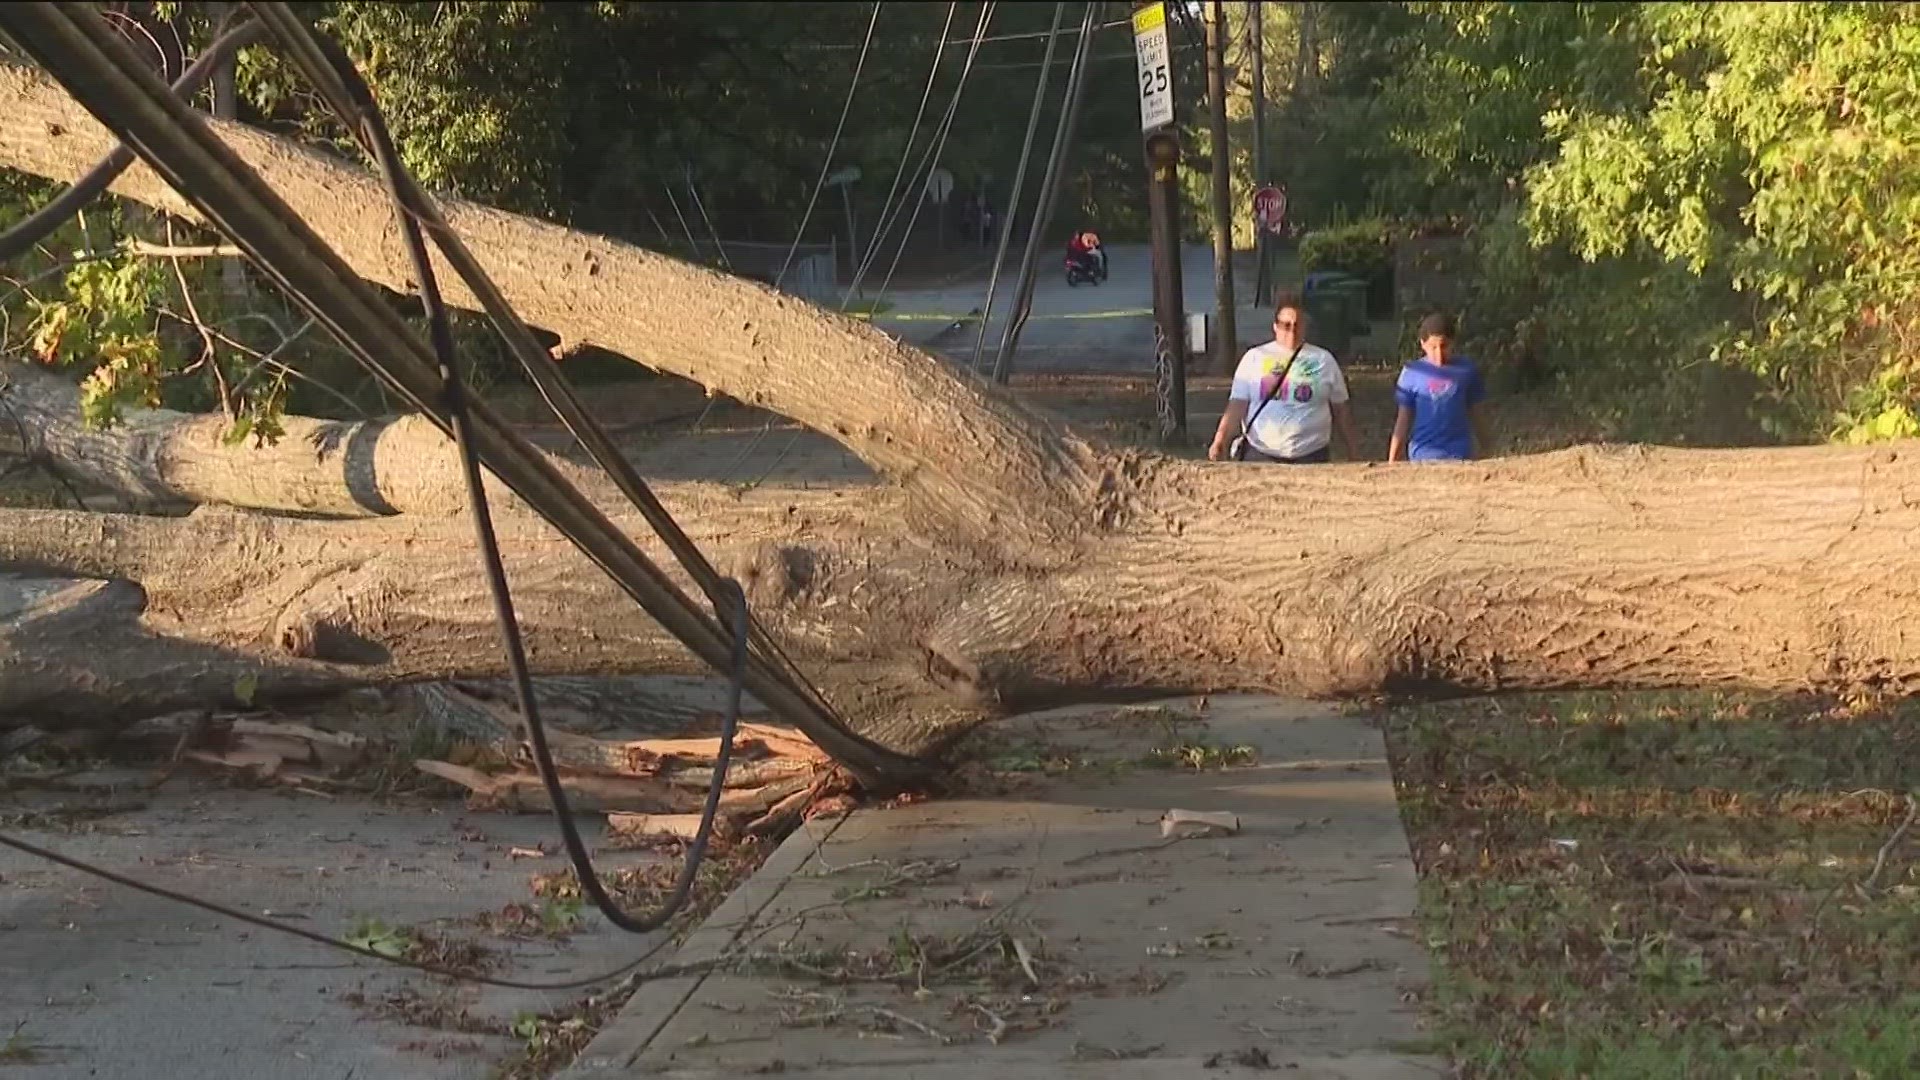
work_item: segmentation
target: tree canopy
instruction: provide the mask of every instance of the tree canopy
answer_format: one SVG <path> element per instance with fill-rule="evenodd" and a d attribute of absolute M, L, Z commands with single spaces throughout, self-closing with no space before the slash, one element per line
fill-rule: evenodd
<path fill-rule="evenodd" d="M 1809 4 L 1272 2 L 1263 4 L 1271 161 L 1297 221 L 1316 230 L 1362 221 L 1364 237 L 1462 234 L 1468 342 L 1496 372 L 1536 355 L 1564 393 L 1624 418 L 1623 437 L 1664 438 L 1661 418 L 1696 412 L 1704 372 L 1739 375 L 1745 397 L 1778 439 L 1872 440 L 1920 435 L 1911 342 L 1920 326 L 1919 181 L 1907 164 L 1920 118 L 1912 83 L 1920 64 L 1919 19 L 1907 5 Z M 848 239 L 837 197 L 812 198 L 869 26 L 873 35 L 832 166 L 861 170 L 850 191 L 856 243 L 868 244 L 904 153 L 912 165 L 938 137 L 951 95 L 961 94 L 938 155 L 962 195 L 981 188 L 1005 204 L 1053 8 L 1042 4 L 695 3 L 346 3 L 300 5 L 346 47 L 374 83 L 411 169 L 437 189 L 691 257 L 710 227 L 731 238 L 786 242 L 806 217 L 809 240 Z M 371 387 L 269 297 L 217 289 L 204 259 L 157 263 L 128 243 L 164 244 L 165 221 L 104 206 L 12 272 L 7 347 L 80 366 L 98 418 L 139 400 L 228 409 L 240 434 L 271 434 L 274 414 L 290 401 L 309 413 L 379 405 Z M 1139 234 L 1145 214 L 1126 5 L 1097 4 L 1088 89 L 1056 228 L 1091 220 L 1112 238 Z M 310 141 L 345 145 L 267 48 L 251 48 L 238 61 L 241 119 Z M 1189 157 L 1187 231 L 1204 229 L 1206 132 L 1198 5 L 1176 4 L 1172 37 Z M 111 4 L 138 47 L 172 72 L 209 37 L 226 4 Z M 1228 5 L 1235 145 L 1223 156 L 1244 207 L 1251 182 L 1246 5 Z M 44 184 L 15 177 L 0 194 L 0 221 L 14 219 L 48 195 Z M 1071 37 L 1056 54 L 1042 130 L 1056 122 Z M 1029 199 L 1045 162 L 1042 151 L 1029 163 Z"/>
<path fill-rule="evenodd" d="M 1469 331 L 1496 353 L 1532 334 L 1572 387 L 1631 389 L 1644 410 L 1687 409 L 1699 368 L 1727 366 L 1754 376 L 1765 420 L 1780 437 L 1864 440 L 1918 436 L 1911 340 L 1920 327 L 1914 238 L 1920 190 L 1908 164 L 1920 115 L 1913 79 L 1920 68 L 1920 17 L 1903 4 L 1617 3 L 1570 4 L 1372 3 L 1287 6 L 1319 8 L 1321 83 L 1291 103 L 1289 135 L 1315 148 L 1287 163 L 1312 197 L 1294 203 L 1319 223 L 1372 212 L 1414 227 L 1450 219 L 1475 237 Z"/>

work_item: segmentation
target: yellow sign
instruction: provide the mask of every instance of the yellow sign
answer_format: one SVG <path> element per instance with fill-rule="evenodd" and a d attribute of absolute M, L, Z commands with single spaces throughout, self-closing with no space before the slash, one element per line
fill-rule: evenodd
<path fill-rule="evenodd" d="M 1142 126 L 1143 132 L 1151 132 L 1172 124 L 1174 120 L 1173 90 L 1170 69 L 1170 52 L 1164 2 L 1154 2 L 1135 10 L 1131 16 L 1135 40 Z"/>

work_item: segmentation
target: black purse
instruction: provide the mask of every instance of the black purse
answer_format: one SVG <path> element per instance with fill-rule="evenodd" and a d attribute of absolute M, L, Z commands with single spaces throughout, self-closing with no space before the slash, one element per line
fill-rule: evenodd
<path fill-rule="evenodd" d="M 1304 346 L 1304 341 L 1293 350 L 1286 364 L 1281 370 L 1279 377 L 1254 410 L 1243 422 L 1241 435 L 1234 441 L 1230 448 L 1230 458 L 1235 461 L 1244 461 L 1249 450 L 1249 436 L 1252 425 L 1264 409 L 1279 392 L 1284 385 L 1294 363 Z"/>

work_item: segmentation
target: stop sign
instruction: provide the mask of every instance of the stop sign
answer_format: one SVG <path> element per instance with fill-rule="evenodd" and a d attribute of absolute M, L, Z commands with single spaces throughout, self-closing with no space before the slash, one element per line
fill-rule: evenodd
<path fill-rule="evenodd" d="M 1253 194 L 1253 210 L 1256 226 L 1269 232 L 1278 233 L 1283 230 L 1286 206 L 1286 196 L 1280 188 L 1264 185 Z"/>

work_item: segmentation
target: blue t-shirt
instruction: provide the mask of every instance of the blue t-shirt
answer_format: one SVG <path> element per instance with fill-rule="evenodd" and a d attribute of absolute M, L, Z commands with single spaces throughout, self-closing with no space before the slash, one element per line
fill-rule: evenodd
<path fill-rule="evenodd" d="M 1484 384 L 1476 367 L 1465 357 L 1453 357 L 1444 365 L 1437 365 L 1422 357 L 1406 364 L 1399 376 L 1395 396 L 1399 406 L 1411 410 L 1413 417 L 1408 448 L 1409 460 L 1465 460 L 1473 456 L 1468 409 L 1484 398 Z"/>

